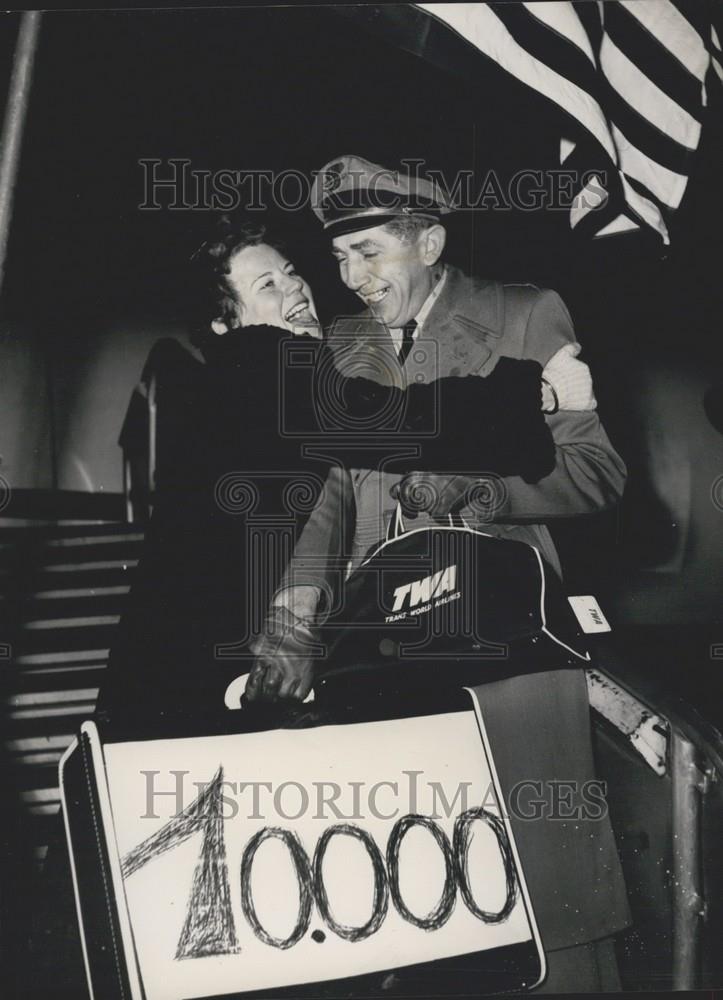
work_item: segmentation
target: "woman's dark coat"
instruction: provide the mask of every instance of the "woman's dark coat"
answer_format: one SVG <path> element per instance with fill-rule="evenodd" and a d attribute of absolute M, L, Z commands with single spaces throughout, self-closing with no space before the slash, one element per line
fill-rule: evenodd
<path fill-rule="evenodd" d="M 196 717 L 220 711 L 228 681 L 250 669 L 249 643 L 261 628 L 263 616 L 327 473 L 328 460 L 302 457 L 302 447 L 310 441 L 325 445 L 330 439 L 318 412 L 321 342 L 270 326 L 239 328 L 223 336 L 210 336 L 202 346 L 206 362 L 195 379 L 185 378 L 174 408 L 175 441 L 159 457 L 156 495 L 144 551 L 110 657 L 109 672 L 98 707 L 120 726 L 179 713 Z M 435 437 L 426 439 L 421 454 L 394 463 L 398 471 L 455 469 L 461 460 L 460 418 L 470 410 L 478 416 L 477 447 L 485 456 L 485 468 L 503 475 L 517 474 L 532 482 L 548 473 L 554 462 L 554 446 L 540 409 L 540 366 L 535 362 L 502 358 L 488 378 L 446 378 L 433 385 L 411 385 L 400 400 L 401 423 L 395 431 L 414 436 L 435 410 L 448 416 Z M 389 461 L 389 436 L 374 430 L 373 414 L 389 411 L 390 395 L 403 391 L 356 377 L 335 388 L 348 417 L 370 430 L 365 440 L 365 462 Z M 333 434 L 332 460 L 352 465 L 358 460 L 358 443 L 344 456 L 346 435 Z"/>

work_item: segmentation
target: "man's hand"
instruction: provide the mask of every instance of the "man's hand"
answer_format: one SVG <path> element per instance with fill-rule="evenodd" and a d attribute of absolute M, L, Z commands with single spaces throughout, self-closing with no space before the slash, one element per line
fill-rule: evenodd
<path fill-rule="evenodd" d="M 503 509 L 508 499 L 508 492 L 503 478 L 492 474 L 482 476 L 445 474 L 438 474 L 426 472 L 412 472 L 391 488 L 390 495 L 400 503 L 404 517 L 412 519 L 420 513 L 427 514 L 437 521 L 468 506 L 473 514 L 473 520 L 487 522 L 492 520 L 495 514 Z"/>
<path fill-rule="evenodd" d="M 470 476 L 447 474 L 438 474 L 426 472 L 411 472 L 391 488 L 391 496 L 399 501 L 404 517 L 413 518 L 423 512 L 434 518 L 444 517 L 465 505 L 467 493 L 477 480 Z"/>
<path fill-rule="evenodd" d="M 282 699 L 304 700 L 310 692 L 313 681 L 313 658 L 314 634 L 306 624 L 285 607 L 272 607 L 265 623 L 263 632 L 250 648 L 257 655 L 246 686 L 246 698 L 250 701 L 274 701 Z"/>

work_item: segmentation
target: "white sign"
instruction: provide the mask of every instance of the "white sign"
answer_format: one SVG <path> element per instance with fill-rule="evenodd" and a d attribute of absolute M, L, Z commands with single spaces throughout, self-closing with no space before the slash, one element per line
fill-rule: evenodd
<path fill-rule="evenodd" d="M 103 754 L 122 882 L 140 978 L 147 1000 L 180 1000 L 348 977 L 537 939 L 507 822 L 502 820 L 475 711 L 417 718 L 296 730 L 104 745 Z"/>

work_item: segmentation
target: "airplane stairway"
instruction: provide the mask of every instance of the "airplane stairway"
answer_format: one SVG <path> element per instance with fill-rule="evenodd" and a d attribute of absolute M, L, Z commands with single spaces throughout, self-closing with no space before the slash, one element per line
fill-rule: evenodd
<path fill-rule="evenodd" d="M 20 824 L 26 846 L 31 845 L 36 863 L 41 864 L 47 848 L 50 827 L 59 808 L 57 763 L 71 740 L 80 721 L 92 713 L 106 666 L 110 644 L 143 542 L 143 533 L 137 526 L 114 522 L 61 523 L 34 523 L 0 527 L 0 667 L 3 678 L 2 770 L 4 786 L 20 800 Z"/>

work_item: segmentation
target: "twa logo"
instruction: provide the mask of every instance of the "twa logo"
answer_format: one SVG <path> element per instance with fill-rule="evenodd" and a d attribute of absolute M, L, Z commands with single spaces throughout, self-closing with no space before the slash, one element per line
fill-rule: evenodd
<path fill-rule="evenodd" d="M 412 608 L 430 601 L 435 598 L 455 590 L 457 565 L 455 564 L 430 576 L 404 585 L 395 589 L 394 594 L 394 604 L 391 612 L 400 612 L 405 605 L 405 601 L 409 598 L 408 607 Z"/>

